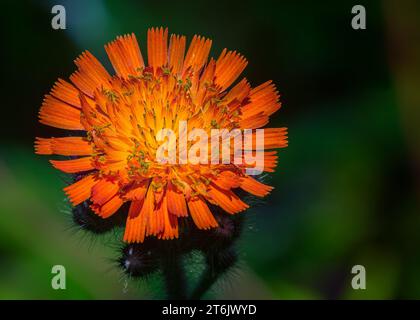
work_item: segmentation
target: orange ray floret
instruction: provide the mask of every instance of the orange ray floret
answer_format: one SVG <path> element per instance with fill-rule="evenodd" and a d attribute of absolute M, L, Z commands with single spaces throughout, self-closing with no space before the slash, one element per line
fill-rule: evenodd
<path fill-rule="evenodd" d="M 163 216 L 164 224 L 163 231 L 160 235 L 159 233 L 159 238 L 166 240 L 171 239 L 178 238 L 179 231 L 178 226 L 177 218 L 173 215 L 169 214 L 167 204 L 167 197 L 164 197 L 162 200 L 161 212 Z"/>
<path fill-rule="evenodd" d="M 208 57 L 212 43 L 212 41 L 203 37 L 198 36 L 194 36 L 191 43 L 186 55 L 184 65 L 184 70 L 192 69 L 193 71 L 197 71 L 201 69 L 204 65 L 208 58 Z"/>
<path fill-rule="evenodd" d="M 277 152 L 275 151 L 265 151 L 264 154 L 264 171 L 267 172 L 274 172 L 274 169 L 277 165 L 278 159 Z"/>
<path fill-rule="evenodd" d="M 143 200 L 146 195 L 147 190 L 149 185 L 149 181 L 148 180 L 144 180 L 137 185 L 130 188 L 125 194 L 125 198 L 129 199 L 130 200 Z"/>
<path fill-rule="evenodd" d="M 189 200 L 188 203 L 189 211 L 194 222 L 199 229 L 209 229 L 218 225 L 217 221 L 216 221 L 208 207 L 206 203 L 200 197 L 196 197 Z"/>
<path fill-rule="evenodd" d="M 66 193 L 69 198 L 71 203 L 75 206 L 90 198 L 91 194 L 91 189 L 95 183 L 95 179 L 93 175 L 88 175 L 83 178 L 72 184 L 64 188 L 65 193 Z"/>
<path fill-rule="evenodd" d="M 50 162 L 55 168 L 60 170 L 66 173 L 76 173 L 90 170 L 94 169 L 94 166 L 92 161 L 92 157 L 84 157 L 82 158 L 70 160 L 50 160 Z"/>
<path fill-rule="evenodd" d="M 259 197 L 263 197 L 270 193 L 273 188 L 272 186 L 269 186 L 262 183 L 249 176 L 247 176 L 242 178 L 240 186 L 243 190 L 248 192 L 249 193 Z"/>
<path fill-rule="evenodd" d="M 143 206 L 143 200 L 139 201 L 136 200 L 131 202 L 125 229 L 124 237 L 124 241 L 131 243 L 139 243 L 144 241 L 145 233 L 145 225 L 144 212 L 142 215 L 141 213 Z"/>
<path fill-rule="evenodd" d="M 226 190 L 230 190 L 230 189 L 239 187 L 241 183 L 240 184 L 241 177 L 232 171 L 222 171 L 212 182 L 220 188 Z"/>
<path fill-rule="evenodd" d="M 54 85 L 51 91 L 51 95 L 60 100 L 68 104 L 77 108 L 81 108 L 79 96 L 79 90 L 76 89 L 73 85 L 62 79 L 58 79 L 56 83 Z"/>
<path fill-rule="evenodd" d="M 225 97 L 227 103 L 231 105 L 231 104 L 236 102 L 238 105 L 238 107 L 241 107 L 241 103 L 248 97 L 251 89 L 251 87 L 247 80 L 244 78 L 238 83 L 229 91 Z M 243 113 L 243 108 L 242 111 Z M 248 127 L 243 127 L 246 128 Z"/>
<path fill-rule="evenodd" d="M 234 192 L 230 191 L 223 190 L 212 184 L 209 189 L 208 193 L 212 200 L 229 214 L 235 214 L 241 212 L 249 207 L 247 204 L 240 200 L 238 196 Z"/>
<path fill-rule="evenodd" d="M 153 193 L 150 188 L 149 188 L 145 199 L 140 201 L 134 200 L 131 204 L 128 214 L 124 236 L 124 241 L 138 243 L 143 241 L 145 237 L 146 226 L 147 220 L 149 213 L 153 211 Z"/>
<path fill-rule="evenodd" d="M 216 63 L 216 84 L 221 86 L 223 90 L 230 86 L 238 77 L 242 73 L 245 68 L 247 64 L 246 59 L 236 52 L 228 51 L 225 48 L 222 53 L 218 59 Z"/>
<path fill-rule="evenodd" d="M 80 121 L 80 110 L 65 103 L 49 95 L 47 95 L 44 100 L 39 113 L 39 121 L 44 124 L 47 125 L 63 129 L 74 130 L 83 130 L 84 128 Z"/>
<path fill-rule="evenodd" d="M 167 201 L 168 211 L 172 214 L 179 217 L 184 217 L 188 216 L 186 203 L 185 199 L 184 194 L 176 189 L 172 184 L 173 183 L 169 183 L 169 185 L 167 189 Z"/>
<path fill-rule="evenodd" d="M 36 138 L 35 145 L 35 150 L 37 154 L 52 154 L 68 156 L 75 156 L 90 155 L 94 152 L 92 146 L 85 138 L 79 137 L 64 137 L 62 138 Z"/>
<path fill-rule="evenodd" d="M 107 218 L 114 214 L 122 205 L 123 204 L 123 200 L 117 195 L 116 195 L 112 197 L 112 198 L 102 205 L 101 205 L 94 203 L 90 206 L 93 211 L 101 217 L 103 218 Z"/>
<path fill-rule="evenodd" d="M 169 67 L 174 74 L 179 75 L 182 70 L 186 45 L 186 36 L 171 35 L 170 39 L 169 50 Z"/>
<path fill-rule="evenodd" d="M 269 81 L 253 88 L 246 79 L 238 80 L 248 62 L 240 53 L 224 49 L 217 59 L 209 58 L 212 40 L 195 35 L 187 48 L 186 36 L 168 35 L 168 28 L 151 28 L 147 34 L 147 65 L 134 34 L 123 35 L 104 46 L 115 73 L 111 75 L 90 52 L 85 51 L 75 61 L 77 69 L 70 77 L 70 82 L 59 79 L 45 98 L 39 113 L 39 122 L 59 129 L 80 131 L 79 138 L 63 133 L 63 137 L 35 138 L 35 154 L 67 156 L 71 159 L 49 160 L 54 167 L 64 172 L 74 174 L 75 183 L 63 188 L 72 205 L 76 206 L 86 201 L 98 216 L 107 218 L 118 212 L 125 202 L 129 204 L 123 240 L 129 243 L 140 243 L 150 235 L 166 241 L 183 235 L 180 219 L 189 219 L 199 229 L 217 228 L 218 223 L 212 212 L 214 207 L 230 215 L 237 214 L 250 207 L 235 193 L 242 190 L 257 197 L 266 197 L 274 188 L 262 183 L 247 173 L 255 164 L 249 164 L 246 155 L 250 153 L 263 156 L 264 172 L 274 172 L 278 158 L 276 149 L 287 147 L 287 128 L 265 128 L 263 143 L 257 146 L 257 129 L 268 125 L 271 115 L 280 108 L 279 94 L 274 84 Z M 211 138 L 216 137 L 221 143 L 230 142 L 230 146 L 221 146 L 215 160 L 224 160 L 223 153 L 230 162 L 206 163 L 195 162 L 190 159 L 181 163 L 181 155 L 198 146 L 191 141 L 181 146 L 179 142 L 187 138 L 192 129 L 198 128 Z M 167 143 L 176 149 L 175 163 L 157 161 L 157 153 L 163 142 L 158 136 L 162 129 L 172 130 L 177 138 Z M 236 133 L 232 136 L 213 136 L 213 129 L 224 129 Z M 235 136 L 245 143 L 236 151 L 234 147 Z M 181 121 L 188 122 L 188 131 L 181 131 Z M 202 156 L 212 155 L 213 149 L 209 147 Z"/>
<path fill-rule="evenodd" d="M 142 55 L 138 44 L 135 36 L 132 34 L 119 37 L 114 41 L 105 46 L 106 51 L 116 72 L 117 75 L 127 78 L 131 75 L 136 75 L 139 71 L 139 69 L 144 68 L 144 63 Z"/>
<path fill-rule="evenodd" d="M 167 64 L 167 60 L 168 54 L 167 49 L 168 33 L 168 29 L 159 28 L 153 29 L 153 28 L 148 31 L 148 60 L 149 66 L 156 68 L 161 67 Z"/>
<path fill-rule="evenodd" d="M 261 149 L 269 149 L 282 148 L 287 147 L 288 143 L 287 142 L 287 128 L 265 128 L 264 131 L 264 143 Z M 244 140 L 248 139 L 253 142 L 251 143 L 252 148 L 248 148 L 246 143 L 244 146 L 244 150 L 256 150 L 258 145 L 256 140 L 257 136 L 254 130 L 251 132 L 244 132 Z"/>
<path fill-rule="evenodd" d="M 119 187 L 117 183 L 114 183 L 108 180 L 102 179 L 100 179 L 92 188 L 92 194 L 91 199 L 93 203 L 100 206 L 103 205 L 116 195 L 119 190 Z"/>
<path fill-rule="evenodd" d="M 106 85 L 108 80 L 111 78 L 107 71 L 102 65 L 89 51 L 85 51 L 75 60 L 75 64 L 80 68 L 74 73 L 70 77 L 71 81 L 75 84 L 77 88 L 87 95 L 92 97 L 95 89 Z"/>
<path fill-rule="evenodd" d="M 268 81 L 251 90 L 249 98 L 250 102 L 242 108 L 242 114 L 244 119 L 251 117 L 261 112 L 265 115 L 269 116 L 278 110 L 281 106 L 279 100 L 280 96 L 275 87 L 271 82 L 272 81 Z"/>

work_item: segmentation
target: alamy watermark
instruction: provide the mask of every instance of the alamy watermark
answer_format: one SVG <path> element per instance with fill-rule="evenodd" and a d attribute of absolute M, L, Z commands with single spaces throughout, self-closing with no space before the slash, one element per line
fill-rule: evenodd
<path fill-rule="evenodd" d="M 362 265 L 356 265 L 352 267 L 351 274 L 355 274 L 352 279 L 351 284 L 353 289 L 356 290 L 365 290 L 366 288 L 366 270 L 364 266 Z"/>
<path fill-rule="evenodd" d="M 56 15 L 52 18 L 51 23 L 51 25 L 54 30 L 65 29 L 66 29 L 66 11 L 64 6 L 62 5 L 54 5 L 51 10 L 51 13 Z"/>
<path fill-rule="evenodd" d="M 165 141 L 157 148 L 156 155 L 156 161 L 161 164 L 176 164 L 180 165 L 189 164 L 231 164 L 252 166 L 252 168 L 246 168 L 246 173 L 250 175 L 257 175 L 262 173 L 264 169 L 264 129 L 234 129 L 230 131 L 226 129 L 211 129 L 209 135 L 205 129 L 195 128 L 188 132 L 188 126 L 187 121 L 179 121 L 178 135 L 174 130 L 168 128 L 164 128 L 158 131 L 155 138 L 159 142 Z M 231 141 L 231 140 L 233 140 L 233 147 Z"/>
<path fill-rule="evenodd" d="M 358 30 L 362 29 L 362 30 L 366 29 L 366 10 L 364 6 L 362 5 L 356 5 L 352 7 L 351 14 L 355 14 L 351 21 L 351 25 L 354 30 Z"/>
<path fill-rule="evenodd" d="M 62 290 L 66 289 L 66 270 L 64 266 L 60 265 L 54 265 L 51 270 L 51 273 L 55 275 L 51 278 L 51 287 L 55 290 Z"/>

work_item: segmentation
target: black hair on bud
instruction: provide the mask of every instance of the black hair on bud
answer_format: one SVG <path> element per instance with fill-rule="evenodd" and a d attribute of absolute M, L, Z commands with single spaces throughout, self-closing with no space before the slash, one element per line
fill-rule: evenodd
<path fill-rule="evenodd" d="M 213 240 L 216 247 L 220 248 L 224 248 L 230 246 L 240 235 L 242 230 L 243 220 L 243 215 L 239 214 L 235 216 L 231 216 L 224 214 L 216 214 L 215 217 L 218 223 L 218 227 L 210 230 L 210 240 Z"/>
<path fill-rule="evenodd" d="M 147 239 L 144 243 L 136 244 L 131 244 L 125 245 L 122 249 L 122 254 L 118 262 L 120 266 L 126 274 L 132 277 L 145 277 L 151 274 L 156 271 L 159 267 L 159 258 L 158 254 L 156 250 L 155 242 L 153 239 L 149 241 Z"/>
<path fill-rule="evenodd" d="M 128 209 L 127 204 L 123 205 L 117 212 L 110 217 L 105 219 L 101 217 L 96 214 L 91 210 L 89 202 L 86 201 L 72 208 L 72 218 L 74 223 L 84 230 L 89 231 L 95 234 L 102 234 L 107 232 L 111 230 L 115 227 L 123 225 L 127 215 Z"/>
<path fill-rule="evenodd" d="M 238 260 L 238 256 L 236 251 L 233 247 L 229 247 L 219 251 L 215 252 L 206 256 L 206 262 L 208 266 L 210 272 L 214 274 L 220 275 L 224 273 L 228 270 L 235 265 Z"/>
<path fill-rule="evenodd" d="M 229 247 L 238 239 L 242 232 L 244 219 L 244 215 L 240 213 L 232 216 L 215 207 L 212 211 L 215 218 L 218 223 L 217 227 L 206 230 L 198 230 L 194 225 L 190 226 L 190 237 L 193 247 L 204 252 L 217 251 Z"/>

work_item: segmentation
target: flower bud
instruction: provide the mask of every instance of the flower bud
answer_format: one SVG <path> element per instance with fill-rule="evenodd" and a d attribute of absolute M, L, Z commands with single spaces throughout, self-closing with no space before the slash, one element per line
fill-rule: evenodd
<path fill-rule="evenodd" d="M 128 244 L 122 248 L 122 254 L 118 262 L 121 267 L 127 275 L 134 277 L 143 277 L 147 276 L 158 270 L 159 264 L 159 260 L 154 243 L 156 241 L 145 241 L 144 243 L 138 244 Z"/>

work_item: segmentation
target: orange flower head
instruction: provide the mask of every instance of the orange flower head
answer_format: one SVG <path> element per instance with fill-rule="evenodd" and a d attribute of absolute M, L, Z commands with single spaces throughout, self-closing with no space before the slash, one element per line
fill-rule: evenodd
<path fill-rule="evenodd" d="M 267 126 L 270 116 L 280 108 L 279 95 L 271 81 L 252 88 L 245 78 L 232 86 L 247 65 L 246 59 L 236 52 L 223 50 L 217 60 L 208 58 L 212 41 L 195 35 L 187 51 L 185 36 L 170 35 L 168 42 L 168 30 L 161 28 L 148 30 L 147 52 L 148 60 L 146 65 L 134 34 L 120 37 L 104 46 L 116 74 L 111 76 L 96 58 L 87 51 L 75 60 L 78 70 L 70 76 L 70 82 L 59 79 L 45 98 L 39 113 L 40 122 L 46 125 L 75 132 L 80 135 L 55 138 L 35 138 L 36 154 L 70 156 L 65 160 L 51 160 L 52 165 L 59 170 L 76 175 L 76 181 L 63 189 L 74 207 L 88 200 L 92 210 L 102 218 L 109 218 L 126 202 L 130 202 L 123 240 L 129 243 L 144 241 L 145 237 L 153 235 L 161 239 L 173 239 L 179 236 L 178 220 L 191 218 L 198 229 L 210 229 L 218 225 L 208 205 L 216 205 L 231 216 L 249 207 L 233 191 L 238 188 L 258 197 L 265 197 L 273 188 L 253 178 L 247 170 L 254 167 L 244 159 L 246 148 L 253 154 L 258 152 L 262 155 L 264 172 L 273 172 L 277 162 L 276 148 L 287 147 L 286 128 L 264 128 L 264 138 L 262 147 L 240 145 L 239 150 L 232 148 L 234 135 L 220 135 L 222 148 L 210 146 L 190 134 L 193 129 L 200 129 L 212 139 L 215 135 L 214 130 L 234 132 L 255 143 L 257 129 Z M 174 161 L 162 161 L 156 155 L 163 150 L 161 155 L 168 159 L 170 153 Z M 227 149 L 223 149 L 224 142 L 229 142 Z M 198 154 L 199 162 L 192 159 Z"/>

